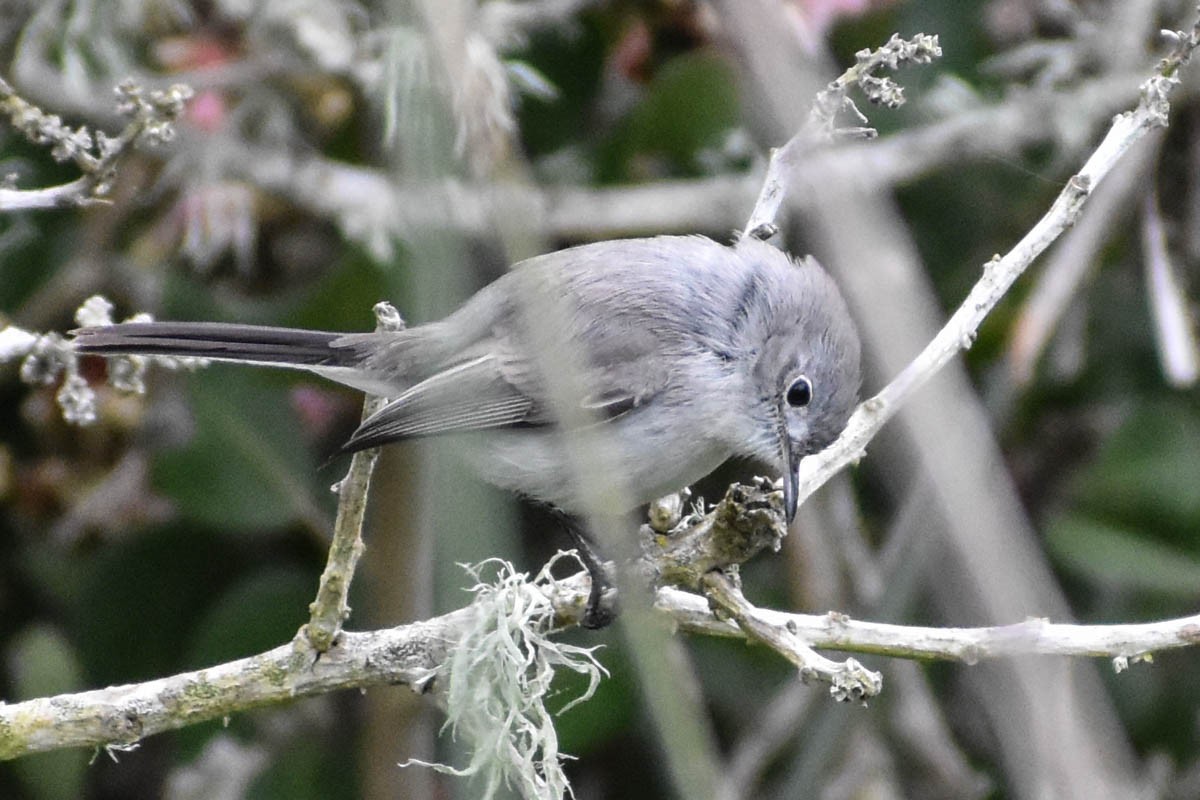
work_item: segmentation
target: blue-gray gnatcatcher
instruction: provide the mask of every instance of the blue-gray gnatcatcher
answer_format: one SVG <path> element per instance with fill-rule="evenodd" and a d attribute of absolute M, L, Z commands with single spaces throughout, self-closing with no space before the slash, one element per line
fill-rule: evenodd
<path fill-rule="evenodd" d="M 187 356 L 303 369 L 392 400 L 360 426 L 345 447 L 352 451 L 417 436 L 481 430 L 476 467 L 488 481 L 570 511 L 584 511 L 577 480 L 564 450 L 552 386 L 545 378 L 554 361 L 539 356 L 549 345 L 571 355 L 587 426 L 611 449 L 631 507 L 698 480 L 731 456 L 751 456 L 782 472 L 787 519 L 795 515 L 798 461 L 830 444 L 842 430 L 855 404 L 860 382 L 860 342 L 845 303 L 829 276 L 811 258 L 796 262 L 772 246 L 749 237 L 727 247 L 700 236 L 665 236 L 588 244 L 530 259 L 483 289 L 445 319 L 400 331 L 351 334 L 215 323 L 130 323 L 77 330 L 75 344 L 78 353 Z"/>

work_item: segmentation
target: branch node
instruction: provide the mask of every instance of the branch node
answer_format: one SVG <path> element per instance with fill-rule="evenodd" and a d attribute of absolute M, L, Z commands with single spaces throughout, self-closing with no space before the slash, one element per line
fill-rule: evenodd
<path fill-rule="evenodd" d="M 399 312 L 390 302 L 382 301 L 373 306 L 373 311 L 377 325 L 376 332 L 396 332 L 404 329 L 406 324 Z"/>
<path fill-rule="evenodd" d="M 648 511 L 648 524 L 654 532 L 663 534 L 668 533 L 674 528 L 679 525 L 683 518 L 683 511 L 686 503 L 691 497 L 691 489 L 686 488 L 657 499 L 650 504 Z"/>
<path fill-rule="evenodd" d="M 699 586 L 707 573 L 740 565 L 765 549 L 778 550 L 787 530 L 782 507 L 782 494 L 769 479 L 759 478 L 753 485 L 737 484 L 730 486 L 722 500 L 711 511 L 701 516 L 683 518 L 670 533 L 662 533 L 649 524 L 643 525 L 640 532 L 642 555 L 641 564 L 652 580 L 662 585 L 671 585 L 694 589 Z"/>
<path fill-rule="evenodd" d="M 752 229 L 748 232 L 749 237 L 763 241 L 767 241 L 779 233 L 779 226 L 772 222 L 763 222 Z"/>
<path fill-rule="evenodd" d="M 838 702 L 859 702 L 865 707 L 869 698 L 876 696 L 882 691 L 882 676 L 877 672 L 869 670 L 854 658 L 847 658 L 833 674 L 830 689 L 831 697 Z"/>

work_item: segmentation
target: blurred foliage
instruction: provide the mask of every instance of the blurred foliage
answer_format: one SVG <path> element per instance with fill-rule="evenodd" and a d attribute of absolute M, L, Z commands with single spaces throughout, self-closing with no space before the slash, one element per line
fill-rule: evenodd
<path fill-rule="evenodd" d="M 452 242 L 428 231 L 400 241 L 387 259 L 326 206 L 225 174 L 234 162 L 309 155 L 402 174 L 437 172 L 425 154 L 452 149 L 443 130 L 432 144 L 381 141 L 384 102 L 346 41 L 372 51 L 390 20 L 382 9 L 314 1 L 252 11 L 235 2 L 79 2 L 7 3 L 0 29 L 1 74 L 74 123 L 111 123 L 107 91 L 125 72 L 202 81 L 190 127 L 168 151 L 147 151 L 124 166 L 110 207 L 6 215 L 0 219 L 0 317 L 40 331 L 71 329 L 73 309 L 91 292 L 104 292 L 126 313 L 358 330 L 372 326 L 371 305 L 384 297 L 420 320 L 494 276 L 507 260 L 491 237 Z M 57 419 L 50 389 L 24 388 L 7 365 L 0 376 L 0 691 L 5 701 L 152 678 L 252 654 L 287 641 L 303 621 L 321 568 L 340 462 L 322 467 L 359 414 L 357 396 L 306 378 L 219 366 L 195 375 L 154 375 L 148 399 L 103 398 L 100 428 L 74 432 Z M 1200 572 L 1200 413 L 1194 392 L 1169 390 L 1159 371 L 1138 257 L 1135 225 L 1118 226 L 1079 303 L 1083 364 L 1065 374 L 1046 360 L 1032 386 L 1012 388 L 1003 362 L 1013 316 L 1028 289 L 1023 283 L 987 324 L 967 361 L 991 409 L 1016 482 L 1082 620 L 1139 621 L 1195 611 Z M 554 86 L 554 98 L 523 96 L 515 105 L 515 146 L 540 184 L 612 185 L 745 172 L 769 143 L 752 142 L 736 66 L 700 8 L 685 1 L 592 4 L 565 24 L 545 26 L 505 55 Z M 337 719 L 269 733 L 269 711 L 160 736 L 112 762 L 106 754 L 57 752 L 0 765 L 0 798 L 31 799 L 154 797 L 218 735 L 265 747 L 270 756 L 246 796 L 294 799 L 356 797 L 369 766 L 361 764 L 361 697 L 325 698 Z M 992 253 L 1005 250 L 1043 211 L 1074 163 L 1045 147 L 1018 157 L 951 165 L 896 191 L 944 307 L 954 307 Z M 872 112 L 883 133 L 925 123 L 937 115 L 920 101 L 939 73 L 961 79 L 979 99 L 1004 95 L 1004 80 L 979 66 L 1002 48 L 984 13 L 1028 5 L 998 0 L 922 0 L 846 15 L 825 35 L 839 64 L 897 31 L 940 33 L 946 56 L 930 70 L 901 75 L 914 104 L 897 114 Z M 561 716 L 559 729 L 580 797 L 661 797 L 668 791 L 620 642 L 611 631 L 573 636 L 608 645 L 602 657 L 612 674 L 592 701 Z M 1182 651 L 1108 680 L 1139 754 L 1168 753 L 1186 767 L 1200 748 L 1196 655 Z M 406 515 L 374 521 L 376 538 L 437 520 L 437 608 L 453 608 L 464 600 L 456 561 L 526 534 L 529 568 L 546 556 L 545 516 L 526 514 L 522 532 L 486 491 L 471 489 L 453 509 L 415 502 Z M 731 641 L 689 642 L 718 734 L 726 744 L 756 724 L 794 675 L 772 654 Z M 48 186 L 75 175 L 0 125 L 0 166 L 24 187 Z M 750 597 L 781 608 L 801 593 L 782 560 L 746 571 Z M 869 458 L 857 483 L 872 522 L 884 529 L 892 509 L 872 478 Z M 454 480 L 451 467 L 405 472 L 421 488 Z M 352 619 L 400 621 L 362 595 Z M 975 736 L 968 756 L 994 775 L 1001 769 Z M 1182 135 L 1169 141 L 1166 163 L 1177 164 L 1194 144 Z M 150 466 L 122 483 L 111 478 L 141 459 Z M 932 669 L 939 690 L 953 683 L 954 667 Z M 1173 186 L 1164 210 L 1178 215 L 1183 189 Z M 927 612 L 918 604 L 888 612 L 912 620 Z M 1194 285 L 1195 261 L 1180 259 L 1187 284 Z M 382 574 L 404 576 L 412 565 L 392 562 Z M 957 721 L 950 690 L 942 710 Z M 113 499 L 94 512 L 95 491 Z M 561 697 L 579 691 L 566 675 Z M 443 780 L 446 797 L 465 790 Z"/>
<path fill-rule="evenodd" d="M 181 517 L 197 524 L 230 531 L 278 528 L 315 515 L 317 523 L 332 515 L 315 506 L 314 490 L 317 462 L 296 432 L 297 422 L 293 415 L 280 412 L 278 383 L 249 370 L 218 368 L 220 375 L 207 375 L 193 379 L 190 396 L 195 425 L 193 437 L 186 447 L 166 452 L 156 460 L 153 483 L 172 498 Z"/>

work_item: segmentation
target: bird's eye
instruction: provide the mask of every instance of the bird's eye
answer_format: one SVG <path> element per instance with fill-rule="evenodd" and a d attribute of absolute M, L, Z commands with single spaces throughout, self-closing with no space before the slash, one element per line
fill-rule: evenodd
<path fill-rule="evenodd" d="M 787 404 L 792 407 L 803 407 L 808 405 L 812 401 L 813 389 L 812 382 L 806 376 L 802 375 L 794 380 L 788 388 L 785 397 Z"/>

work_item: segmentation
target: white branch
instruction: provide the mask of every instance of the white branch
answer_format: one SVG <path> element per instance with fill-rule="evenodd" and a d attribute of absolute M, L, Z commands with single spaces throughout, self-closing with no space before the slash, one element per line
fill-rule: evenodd
<path fill-rule="evenodd" d="M 74 129 L 64 124 L 58 115 L 47 113 L 22 97 L 4 80 L 0 78 L 0 114 L 7 115 L 11 125 L 37 146 L 51 145 L 51 157 L 60 163 L 70 160 L 84 173 L 80 178 L 65 184 L 40 189 L 18 190 L 7 185 L 0 186 L 0 212 L 34 209 L 71 208 L 102 201 L 112 184 L 117 164 L 141 141 L 157 145 L 175 137 L 175 123 L 193 92 L 189 87 L 179 84 L 162 91 L 147 91 L 129 79 L 116 87 L 117 112 L 129 120 L 119 134 L 110 137 L 102 131 L 91 132 L 86 126 Z"/>
<path fill-rule="evenodd" d="M 427 679 L 461 633 L 472 612 L 470 607 L 441 617 L 383 631 L 342 633 L 336 645 L 319 656 L 301 639 L 249 658 L 146 682 L 8 704 L 0 703 L 0 759 L 8 759 L 31 753 L 70 747 L 128 747 L 146 736 L 265 705 L 277 704 L 338 689 L 403 684 L 424 692 Z"/>
<path fill-rule="evenodd" d="M 7 326 L 0 329 L 0 363 L 19 358 L 23 358 L 29 354 L 38 341 L 39 336 L 16 326 Z"/>
<path fill-rule="evenodd" d="M 792 172 L 799 159 L 817 146 L 839 139 L 873 139 L 878 134 L 873 128 L 859 126 L 847 128 L 837 126 L 838 114 L 848 113 L 864 126 L 868 122 L 847 94 L 851 87 L 858 85 L 872 102 L 894 108 L 904 104 L 902 89 L 888 77 L 878 77 L 874 73 L 885 68 L 893 70 L 907 63 L 924 64 L 942 55 L 937 36 L 918 34 L 910 40 L 902 40 L 894 33 L 888 43 L 876 50 L 863 50 L 856 54 L 857 63 L 828 85 L 815 99 L 807 122 L 785 145 L 772 151 L 759 195 L 742 235 L 765 239 L 774 234 L 776 217 L 786 195 Z"/>
<path fill-rule="evenodd" d="M 365 242 L 380 258 L 389 254 L 393 238 L 412 230 L 451 229 L 470 234 L 487 233 L 496 209 L 528 208 L 531 230 L 547 238 L 596 238 L 727 229 L 743 225 L 745 210 L 763 190 L 765 178 L 761 173 L 659 181 L 650 184 L 599 188 L 571 186 L 535 187 L 482 185 L 452 179 L 397 186 L 393 178 L 378 169 L 230 142 L 224 155 L 226 173 L 287 197 L 299 206 L 336 219 L 349 237 Z M 902 185 L 952 162 L 1018 153 L 1025 147 L 1050 140 L 1060 146 L 1131 101 L 1141 73 L 1129 72 L 1084 81 L 1068 90 L 1015 91 L 997 104 L 969 109 L 930 124 L 889 135 L 866 145 L 844 146 L 805 153 L 803 181 L 818 185 L 844 174 L 849 166 L 869 165 L 871 176 L 881 185 Z"/>
<path fill-rule="evenodd" d="M 720 606 L 723 611 L 731 616 L 748 640 L 765 644 L 791 662 L 799 671 L 802 680 L 819 679 L 830 684 L 831 695 L 838 701 L 858 700 L 864 701 L 879 694 L 882 689 L 882 677 L 879 673 L 868 670 L 852 658 L 839 662 L 828 659 L 815 652 L 804 636 L 786 620 L 771 619 L 769 615 L 746 601 L 740 590 L 722 572 L 711 572 L 704 577 L 703 586 L 707 598 Z"/>
<path fill-rule="evenodd" d="M 334 646 L 318 656 L 301 633 L 292 642 L 251 657 L 151 681 L 0 705 L 0 760 L 67 747 L 129 747 L 146 736 L 256 708 L 338 690 L 404 684 L 422 693 L 433 689 L 429 680 L 470 626 L 477 611 L 475 604 L 433 619 L 380 631 L 342 632 Z M 1159 651 L 1200 644 L 1200 615 L 1155 623 L 1120 625 L 1070 625 L 1035 619 L 1011 625 L 976 628 L 938 628 L 862 622 L 837 613 L 805 615 L 755 608 L 741 599 L 736 604 L 746 623 L 757 630 L 750 638 L 738 623 L 715 615 L 707 598 L 674 588 L 659 589 L 655 606 L 684 632 L 749 639 L 771 646 L 799 667 L 803 676 L 828 681 L 834 695 L 846 698 L 870 696 L 863 688 L 878 687 L 878 676 L 850 659 L 842 665 L 814 653 L 812 648 L 910 658 L 951 660 L 971 664 L 984 659 L 1034 654 L 1111 657 L 1117 670 Z M 589 593 L 586 572 L 541 588 L 553 601 L 560 623 L 573 625 L 580 620 Z"/>
<path fill-rule="evenodd" d="M 924 350 L 880 392 L 860 405 L 840 438 L 826 450 L 801 462 L 798 496 L 801 503 L 841 468 L 861 458 L 869 441 L 913 393 L 962 350 L 970 348 L 983 321 L 1014 283 L 1041 253 L 1075 222 L 1091 191 L 1139 139 L 1167 124 L 1169 108 L 1166 96 L 1178 82 L 1177 70 L 1196 46 L 1196 30 L 1189 35 L 1180 35 L 1180 46 L 1155 76 L 1142 84 L 1141 100 L 1135 110 L 1117 115 L 1104 139 L 1079 171 L 1068 182 L 1047 213 L 1034 226 L 1004 257 L 997 255 L 983 266 L 983 273 L 962 304 Z"/>
<path fill-rule="evenodd" d="M 1200 645 L 1200 615 L 1149 623 L 1094 625 L 1054 623 L 1044 619 L 1030 619 L 1014 624 L 969 628 L 924 627 L 859 621 L 837 612 L 820 615 L 796 614 L 750 607 L 745 610 L 758 624 L 784 630 L 813 648 L 883 655 L 902 658 L 950 660 L 970 664 L 986 659 L 1036 654 L 1111 658 L 1119 671 L 1131 661 L 1146 660 L 1155 652 Z M 714 616 L 707 599 L 672 587 L 659 590 L 656 607 L 671 617 L 682 630 L 710 635 L 744 637 L 744 633 L 735 622 Z"/>
<path fill-rule="evenodd" d="M 95 196 L 95 180 L 90 176 L 85 176 L 65 184 L 38 189 L 24 189 L 0 188 L 0 212 L 9 212 L 25 210 L 70 208 L 106 202 Z"/>

